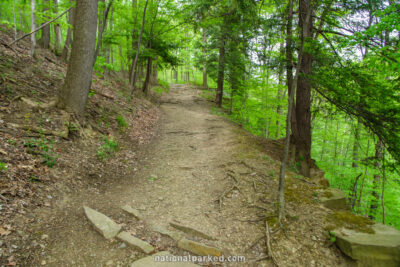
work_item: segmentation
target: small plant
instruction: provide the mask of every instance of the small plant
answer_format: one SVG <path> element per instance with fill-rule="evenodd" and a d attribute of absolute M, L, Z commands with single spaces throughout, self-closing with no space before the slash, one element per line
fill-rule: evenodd
<path fill-rule="evenodd" d="M 8 169 L 7 165 L 3 162 L 0 162 L 0 171 L 7 171 Z"/>
<path fill-rule="evenodd" d="M 275 174 L 274 170 L 270 170 L 268 174 L 269 176 L 274 177 L 275 175 Z"/>
<path fill-rule="evenodd" d="M 24 146 L 28 148 L 29 148 L 28 153 L 37 154 L 37 155 L 41 155 L 44 161 L 43 162 L 46 166 L 51 168 L 52 167 L 56 164 L 56 160 L 57 156 L 52 150 L 53 150 L 53 145 L 54 141 L 53 139 L 49 139 L 49 140 L 42 135 L 41 134 L 41 138 L 37 139 L 32 139 L 25 141 L 24 142 Z"/>
<path fill-rule="evenodd" d="M 318 193 L 317 192 L 313 192 L 313 196 L 316 197 L 318 197 Z"/>
<path fill-rule="evenodd" d="M 70 123 L 66 126 L 68 126 L 68 131 L 71 132 L 78 132 L 79 130 L 79 129 L 78 125 L 77 125 L 73 123 Z"/>
<path fill-rule="evenodd" d="M 118 124 L 118 128 L 120 132 L 124 132 L 123 131 L 128 128 L 128 124 L 125 119 L 123 115 L 119 114 L 116 116 L 116 120 Z"/>
<path fill-rule="evenodd" d="M 336 241 L 336 237 L 334 232 L 333 231 L 329 231 L 330 241 L 332 243 L 334 243 Z"/>
<path fill-rule="evenodd" d="M 89 94 L 87 95 L 90 97 L 92 97 L 95 93 L 95 91 L 94 90 L 90 90 Z"/>
<path fill-rule="evenodd" d="M 116 152 L 118 152 L 119 148 L 119 146 L 117 142 L 111 138 L 105 137 L 104 138 L 104 144 L 99 147 L 97 151 L 97 157 L 99 160 L 103 160 L 110 157 Z"/>
<path fill-rule="evenodd" d="M 8 139 L 7 142 L 11 145 L 15 146 L 17 143 L 17 141 L 13 139 Z"/>

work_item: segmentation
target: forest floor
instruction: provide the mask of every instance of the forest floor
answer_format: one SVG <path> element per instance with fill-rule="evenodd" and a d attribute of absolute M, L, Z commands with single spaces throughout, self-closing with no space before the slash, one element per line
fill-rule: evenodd
<path fill-rule="evenodd" d="M 246 256 L 246 263 L 198 263 L 207 266 L 273 266 L 271 259 L 266 259 L 265 220 L 274 228 L 279 168 L 283 145 L 279 142 L 257 138 L 226 119 L 209 113 L 215 105 L 204 97 L 205 91 L 189 85 L 172 85 L 169 93 L 151 102 L 143 98 L 126 99 L 122 82 L 115 80 L 110 82 L 94 77 L 93 92 L 89 99 L 84 125 L 72 125 L 69 139 L 47 136 L 33 131 L 16 127 L 27 124 L 35 125 L 55 131 L 63 127 L 58 109 L 45 109 L 34 107 L 38 102 L 49 102 L 61 85 L 66 66 L 47 50 L 41 50 L 35 59 L 29 58 L 29 41 L 23 41 L 12 49 L 0 46 L 0 161 L 6 163 L 7 169 L 0 170 L 0 266 L 126 266 L 145 255 L 116 240 L 108 241 L 96 232 L 84 215 L 83 206 L 88 206 L 105 214 L 120 224 L 124 230 L 150 243 L 159 251 L 168 250 L 175 255 L 188 255 L 172 240 L 155 231 L 153 225 L 167 227 L 170 222 L 177 222 L 211 235 L 217 240 L 200 242 L 222 249 L 226 255 Z M 317 198 L 318 186 L 289 170 L 287 177 L 286 206 L 287 218 L 283 228 L 271 235 L 272 252 L 280 266 L 346 266 L 350 263 L 330 241 L 325 227 L 330 223 L 326 218 L 333 212 L 320 205 Z M 105 136 L 116 139 L 120 147 L 119 151 L 102 160 L 96 158 Z M 143 219 L 138 221 L 122 211 L 120 207 L 128 204 L 141 212 Z M 129 129 L 119 127 L 114 118 L 121 113 L 126 119 Z M 32 108 L 25 103 L 24 97 L 37 100 Z M 45 166 L 54 159 L 54 167 Z M 11 37 L 0 34 L 3 41 Z"/>

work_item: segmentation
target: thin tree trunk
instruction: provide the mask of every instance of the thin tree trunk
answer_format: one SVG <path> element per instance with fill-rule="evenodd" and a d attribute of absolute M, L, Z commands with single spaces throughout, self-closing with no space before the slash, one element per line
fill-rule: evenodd
<path fill-rule="evenodd" d="M 216 102 L 218 107 L 221 107 L 222 105 L 223 95 L 224 75 L 225 61 L 224 63 L 225 51 L 225 37 L 223 36 L 220 42 L 219 54 L 218 73 L 217 87 L 216 98 Z"/>
<path fill-rule="evenodd" d="M 93 66 L 95 65 L 100 49 L 100 48 L 102 44 L 102 40 L 103 34 L 107 26 L 108 15 L 114 0 L 110 0 L 109 4 L 108 4 L 104 13 L 104 17 L 103 20 L 102 25 L 99 25 L 100 29 L 98 32 L 97 43 L 93 59 Z"/>
<path fill-rule="evenodd" d="M 68 16 L 68 28 L 66 40 L 64 46 L 62 53 L 62 57 L 64 61 L 67 61 L 72 41 L 73 33 L 72 29 L 74 22 L 74 16 L 75 8 L 73 8 L 69 11 Z M 71 2 L 73 5 L 74 0 L 70 0 L 70 4 Z"/>
<path fill-rule="evenodd" d="M 14 26 L 14 40 L 18 39 L 17 38 L 17 26 L 16 19 L 15 4 L 15 0 L 13 0 L 13 10 Z"/>
<path fill-rule="evenodd" d="M 133 95 L 136 83 L 136 76 L 137 76 L 136 72 L 136 68 L 140 51 L 140 49 L 145 22 L 146 11 L 148 4 L 148 0 L 146 0 L 144 9 L 143 14 L 142 24 L 139 36 L 135 58 L 133 64 L 131 78 L 131 85 L 130 83 L 131 89 L 131 95 Z"/>
<path fill-rule="evenodd" d="M 50 45 L 50 25 L 46 25 L 46 26 L 42 28 L 42 35 L 40 41 L 41 46 L 46 49 L 49 49 Z M 49 9 L 49 0 L 43 0 L 43 13 L 46 13 Z M 46 18 L 48 18 L 48 16 L 43 16 Z"/>
<path fill-rule="evenodd" d="M 31 0 L 31 31 L 33 32 L 31 35 L 31 55 L 32 57 L 35 56 L 36 42 L 36 36 L 35 31 L 34 33 L 36 27 L 35 18 L 35 0 Z"/>
<path fill-rule="evenodd" d="M 61 28 L 59 22 L 58 22 L 54 25 L 55 35 L 55 45 L 54 50 L 56 55 L 59 55 L 61 50 L 62 37 Z M 54 0 L 55 10 L 55 14 L 58 14 L 58 8 L 59 0 Z"/>
<path fill-rule="evenodd" d="M 76 16 L 74 26 L 74 38 L 72 45 L 71 57 L 69 61 L 64 85 L 60 92 L 58 104 L 60 108 L 63 108 L 80 116 L 82 116 L 85 108 L 92 79 L 92 73 L 94 53 L 96 38 L 98 3 L 97 1 L 87 0 L 78 0 L 76 8 Z"/>
<path fill-rule="evenodd" d="M 203 52 L 202 50 L 203 54 L 203 87 L 207 89 L 208 88 L 207 75 L 207 66 L 206 51 L 207 39 L 205 30 L 203 27 Z"/>
<path fill-rule="evenodd" d="M 378 141 L 375 147 L 375 161 L 374 165 L 376 173 L 374 174 L 373 179 L 372 197 L 369 214 L 369 217 L 374 220 L 376 219 L 377 211 L 380 195 L 379 190 L 379 186 L 381 183 L 381 173 L 380 175 L 381 170 L 382 164 L 381 165 L 383 154 L 383 144 L 382 140 L 378 140 Z"/>

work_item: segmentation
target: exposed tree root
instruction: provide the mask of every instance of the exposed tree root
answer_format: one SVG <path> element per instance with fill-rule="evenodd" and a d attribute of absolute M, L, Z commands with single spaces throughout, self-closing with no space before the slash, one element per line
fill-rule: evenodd
<path fill-rule="evenodd" d="M 269 255 L 275 265 L 279 267 L 279 265 L 274 255 L 271 247 L 270 238 L 270 233 L 269 226 L 267 221 L 265 221 L 265 234 L 267 251 L 267 255 Z"/>

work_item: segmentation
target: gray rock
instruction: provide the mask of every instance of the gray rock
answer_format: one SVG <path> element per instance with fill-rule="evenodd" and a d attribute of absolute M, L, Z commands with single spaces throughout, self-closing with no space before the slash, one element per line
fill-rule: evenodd
<path fill-rule="evenodd" d="M 101 213 L 86 206 L 85 205 L 84 209 L 86 216 L 93 225 L 96 230 L 100 233 L 107 239 L 113 238 L 120 232 L 121 228 L 121 226 L 116 223 L 111 219 L 105 215 Z"/>
<path fill-rule="evenodd" d="M 156 225 L 152 225 L 151 227 L 153 231 L 157 232 L 165 236 L 167 236 L 178 242 L 179 240 L 183 238 L 183 234 L 174 231 L 170 231 L 163 227 Z"/>
<path fill-rule="evenodd" d="M 329 188 L 327 189 L 319 192 L 318 195 L 320 196 L 320 200 L 322 204 L 326 207 L 330 209 L 339 210 L 344 209 L 348 209 L 348 208 L 346 204 L 346 196 L 344 192 L 338 189 L 333 188 Z"/>
<path fill-rule="evenodd" d="M 143 220 L 141 219 L 143 218 L 139 211 L 135 209 L 128 205 L 124 205 L 126 206 L 122 206 L 121 209 L 133 216 L 139 220 Z"/>
<path fill-rule="evenodd" d="M 130 267 L 193 267 L 200 266 L 189 262 L 177 262 L 179 261 L 170 262 L 164 261 L 170 259 L 175 256 L 166 251 L 164 251 L 155 254 L 151 256 L 146 257 L 132 263 Z"/>
<path fill-rule="evenodd" d="M 168 223 L 173 227 L 179 230 L 192 236 L 211 240 L 215 240 L 217 239 L 207 234 L 193 228 L 180 224 L 173 222 Z"/>
<path fill-rule="evenodd" d="M 222 250 L 221 250 L 217 248 L 213 247 L 197 242 L 183 238 L 182 239 L 178 241 L 178 247 L 190 252 L 191 252 L 197 255 L 204 256 L 209 256 L 207 255 L 214 256 L 218 256 L 218 257 L 222 255 Z"/>
<path fill-rule="evenodd" d="M 153 252 L 155 248 L 148 243 L 131 235 L 130 233 L 124 231 L 120 233 L 117 236 L 118 239 L 139 250 L 147 254 L 149 254 Z"/>
<path fill-rule="evenodd" d="M 337 245 L 344 253 L 353 259 L 358 261 L 359 266 L 370 266 L 391 267 L 400 266 L 400 231 L 391 227 L 376 222 L 372 227 L 375 232 L 374 234 L 355 232 L 357 231 L 346 229 L 342 229 L 335 231 Z"/>

